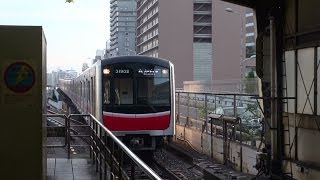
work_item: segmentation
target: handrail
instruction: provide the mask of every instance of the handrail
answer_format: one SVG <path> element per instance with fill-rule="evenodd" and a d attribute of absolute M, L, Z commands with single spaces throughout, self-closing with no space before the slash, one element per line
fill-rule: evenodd
<path fill-rule="evenodd" d="M 222 93 L 221 92 L 219 93 L 208 91 L 203 92 L 197 91 L 188 91 L 176 89 L 176 93 L 180 94 L 183 93 L 195 94 L 204 95 L 221 96 L 235 96 L 233 95 L 240 96 L 245 96 L 254 98 L 255 97 L 259 97 L 258 95 L 254 95 L 245 93 L 241 93 L 233 92 L 235 93 L 230 92 Z"/>
<path fill-rule="evenodd" d="M 132 160 L 150 177 L 153 179 L 161 180 L 160 179 L 162 178 L 159 176 L 147 165 L 136 155 L 120 141 L 117 137 L 113 135 L 113 133 L 109 130 L 100 122 L 91 114 L 89 114 L 92 119 L 110 136 L 119 146 L 130 158 Z"/>
<path fill-rule="evenodd" d="M 62 114 L 43 114 L 43 116 L 47 117 L 45 118 L 52 117 L 56 117 L 63 118 L 65 123 L 64 126 L 61 126 L 65 128 L 65 132 L 64 130 L 65 136 L 65 141 L 63 145 L 47 145 L 45 146 L 49 148 L 62 147 L 66 147 L 68 144 L 68 138 L 67 133 L 68 135 L 67 123 L 68 119 L 67 121 L 68 117 L 66 115 Z M 49 113 L 55 113 L 52 111 L 48 110 Z M 47 127 L 48 129 L 48 126 Z"/>
<path fill-rule="evenodd" d="M 110 168 L 111 174 L 117 174 L 123 176 L 122 162 L 123 158 L 123 152 L 127 155 L 133 163 L 131 163 L 131 168 L 134 172 L 134 167 L 136 164 L 150 179 L 159 180 L 162 178 L 158 175 L 136 155 L 127 147 L 109 130 L 99 121 L 91 114 L 71 114 L 67 115 L 61 114 L 43 114 L 44 116 L 51 117 L 61 117 L 65 118 L 66 137 L 66 141 L 64 147 L 67 147 L 68 158 L 70 158 L 71 148 L 71 143 L 70 141 L 71 137 L 90 137 L 90 156 L 94 160 L 93 163 L 96 163 L 96 170 L 98 173 L 98 163 L 100 166 L 100 175 L 102 178 L 102 170 L 106 175 L 106 163 Z M 85 127 L 90 128 L 90 133 L 92 134 L 86 135 L 81 134 L 72 135 L 70 132 L 72 127 Z M 90 119 L 87 125 L 70 125 L 70 122 L 74 120 L 70 117 L 76 117 L 89 117 Z M 116 144 L 118 148 L 122 150 L 120 159 L 119 163 L 114 150 L 114 144 Z M 106 137 L 110 138 L 113 143 L 111 149 L 108 148 L 106 142 Z M 135 179 L 133 171 L 131 175 L 130 179 Z M 111 160 L 108 164 L 107 152 Z M 103 134 L 105 137 L 104 141 L 102 140 Z M 60 147 L 58 146 L 47 146 L 50 147 Z M 114 168 L 116 165 L 117 169 Z"/>

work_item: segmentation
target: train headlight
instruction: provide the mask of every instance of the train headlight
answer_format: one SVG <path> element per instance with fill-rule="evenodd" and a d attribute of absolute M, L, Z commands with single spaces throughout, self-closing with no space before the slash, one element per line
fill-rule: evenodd
<path fill-rule="evenodd" d="M 162 72 L 162 74 L 168 74 L 168 70 L 167 69 L 163 69 Z"/>
<path fill-rule="evenodd" d="M 106 75 L 110 74 L 110 70 L 108 69 L 104 69 L 103 72 L 103 74 L 107 74 Z"/>

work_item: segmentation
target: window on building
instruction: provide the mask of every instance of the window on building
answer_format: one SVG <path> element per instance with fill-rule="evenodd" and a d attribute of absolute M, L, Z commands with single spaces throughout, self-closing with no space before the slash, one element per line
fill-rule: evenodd
<path fill-rule="evenodd" d="M 255 46 L 246 46 L 246 58 L 248 58 L 255 54 L 256 53 L 255 50 Z"/>
<path fill-rule="evenodd" d="M 256 44 L 252 42 L 249 43 L 246 43 L 246 46 L 254 46 Z"/>
<path fill-rule="evenodd" d="M 254 36 L 254 33 L 246 33 L 246 37 Z"/>
<path fill-rule="evenodd" d="M 254 23 L 247 23 L 245 26 L 247 27 L 254 26 Z"/>
<path fill-rule="evenodd" d="M 246 15 L 244 16 L 248 17 L 253 16 L 253 13 L 246 13 Z"/>

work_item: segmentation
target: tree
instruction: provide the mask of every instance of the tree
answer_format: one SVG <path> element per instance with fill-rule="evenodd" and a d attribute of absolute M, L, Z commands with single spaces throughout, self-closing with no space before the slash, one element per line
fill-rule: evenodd
<path fill-rule="evenodd" d="M 65 2 L 69 3 L 73 2 L 73 0 L 66 0 Z"/>
<path fill-rule="evenodd" d="M 247 75 L 245 78 L 245 92 L 249 94 L 256 94 L 257 92 L 257 84 L 255 72 L 252 69 Z"/>
<path fill-rule="evenodd" d="M 259 108 L 257 103 L 253 103 L 251 104 L 247 104 L 246 112 L 247 111 L 248 111 L 252 113 L 252 117 L 248 117 L 251 119 L 260 118 L 261 116 L 261 112 L 260 114 Z"/>

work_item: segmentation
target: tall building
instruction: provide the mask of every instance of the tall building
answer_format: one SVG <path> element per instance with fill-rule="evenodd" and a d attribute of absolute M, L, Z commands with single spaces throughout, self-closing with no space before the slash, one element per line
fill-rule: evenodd
<path fill-rule="evenodd" d="M 255 54 L 255 39 L 256 35 L 255 28 L 255 16 L 252 9 L 247 8 L 245 16 L 245 29 L 246 45 L 245 43 L 246 49 L 246 58 L 249 58 Z"/>
<path fill-rule="evenodd" d="M 158 57 L 168 59 L 173 62 L 175 66 L 176 82 L 176 87 L 182 87 L 183 81 L 193 79 L 192 44 L 192 32 L 193 34 L 192 25 L 192 10 L 193 0 L 137 0 L 137 54 Z"/>
<path fill-rule="evenodd" d="M 139 1 L 139 0 L 137 2 L 137 54 L 140 55 L 145 55 L 154 57 L 158 57 L 158 37 L 159 29 L 158 25 L 159 19 L 158 13 L 159 11 L 158 0 L 149 0 L 151 1 L 143 0 Z"/>
<path fill-rule="evenodd" d="M 104 57 L 105 59 L 111 57 L 110 46 L 110 42 L 109 39 L 106 43 L 106 48 L 104 53 Z"/>
<path fill-rule="evenodd" d="M 212 38 L 213 40 L 212 33 L 212 1 L 194 1 L 193 6 L 193 80 L 212 80 L 212 62 L 213 64 L 212 58 L 213 54 L 212 53 Z"/>
<path fill-rule="evenodd" d="M 109 53 L 110 57 L 117 56 L 133 55 L 136 54 L 135 48 L 136 46 L 136 0 L 111 0 L 110 3 L 110 51 Z"/>
<path fill-rule="evenodd" d="M 176 0 L 164 1 L 156 0 L 137 0 L 137 54 L 165 58 L 170 60 L 175 64 L 176 84 L 177 87 L 183 87 L 183 81 L 202 80 L 229 80 L 240 79 L 240 61 L 244 58 L 245 50 L 244 36 L 241 35 L 241 31 L 244 31 L 241 20 L 245 13 L 246 8 L 217 0 Z M 240 14 L 232 14 L 225 10 L 229 7 Z"/>

